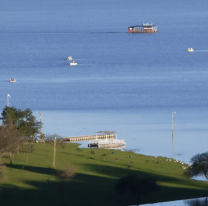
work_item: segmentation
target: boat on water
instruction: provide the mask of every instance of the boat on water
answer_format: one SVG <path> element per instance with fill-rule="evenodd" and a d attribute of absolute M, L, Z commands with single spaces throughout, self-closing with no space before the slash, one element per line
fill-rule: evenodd
<path fill-rule="evenodd" d="M 8 81 L 10 81 L 10 83 L 15 83 L 16 81 L 17 80 L 12 78 Z"/>
<path fill-rule="evenodd" d="M 68 56 L 67 59 L 68 60 L 72 60 L 72 56 Z"/>
<path fill-rule="evenodd" d="M 195 50 L 193 48 L 189 48 L 188 47 L 187 52 L 193 52 Z"/>
<path fill-rule="evenodd" d="M 89 141 L 88 147 L 106 148 L 125 148 L 126 144 L 127 143 L 123 140 L 113 139 L 106 139 L 102 140 L 93 140 Z"/>
<path fill-rule="evenodd" d="M 151 23 L 152 24 L 146 23 L 141 24 L 143 25 L 129 26 L 128 28 L 128 32 L 131 33 L 153 33 L 157 32 L 157 26 L 156 26 Z"/>
<path fill-rule="evenodd" d="M 70 63 L 70 67 L 71 66 L 77 65 L 77 63 L 73 61 L 73 62 Z"/>

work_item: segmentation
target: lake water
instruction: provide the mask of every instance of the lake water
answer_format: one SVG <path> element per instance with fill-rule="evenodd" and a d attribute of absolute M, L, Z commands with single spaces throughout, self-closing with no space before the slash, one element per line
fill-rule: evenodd
<path fill-rule="evenodd" d="M 181 206 L 207 206 L 208 204 L 208 199 L 206 198 L 195 198 L 197 199 L 182 200 L 169 202 L 165 202 L 152 204 L 144 204 L 144 206 L 153 206 L 151 205 L 158 206 L 162 205 L 165 206 L 176 206 L 174 205 Z"/>
<path fill-rule="evenodd" d="M 0 10 L 0 108 L 4 108 L 7 104 L 7 94 L 10 94 L 9 105 L 20 109 L 31 108 L 39 120 L 39 115 L 35 111 L 42 113 L 43 129 L 44 134 L 52 134 L 56 133 L 62 136 L 89 135 L 101 130 L 111 130 L 117 132 L 119 139 L 125 139 L 128 150 L 136 150 L 140 153 L 148 155 L 173 157 L 189 163 L 190 158 L 195 154 L 207 151 L 208 117 L 208 40 L 207 36 L 208 30 L 208 0 L 199 1 L 189 0 L 180 1 L 176 0 L 165 1 L 111 0 L 90 1 L 78 0 L 51 0 L 50 3 L 38 0 L 31 2 L 24 0 L 20 2 L 2 0 Z M 159 33 L 149 34 L 128 34 L 127 30 L 128 26 L 154 22 L 158 27 Z M 175 111 L 174 120 L 174 151 L 172 147 L 171 114 Z M 73 67 L 68 65 L 67 56 L 71 56 L 79 64 Z M 190 47 L 194 47 L 194 52 L 190 53 L 185 50 Z M 8 83 L 11 77 L 17 79 L 16 83 Z"/>

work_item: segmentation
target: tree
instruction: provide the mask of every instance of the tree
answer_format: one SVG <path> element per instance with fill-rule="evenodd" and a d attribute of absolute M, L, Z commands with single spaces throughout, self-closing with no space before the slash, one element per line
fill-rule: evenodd
<path fill-rule="evenodd" d="M 5 164 L 1 161 L 1 157 L 0 160 L 0 185 L 1 185 L 3 180 L 4 180 L 5 176 L 5 171 L 6 167 Z M 1 190 L 1 186 L 0 187 L 0 192 Z"/>
<path fill-rule="evenodd" d="M 128 175 L 120 179 L 115 186 L 117 192 L 122 195 L 122 194 L 126 193 L 132 195 L 137 196 L 138 206 L 139 204 L 141 195 L 147 195 L 147 194 L 158 190 L 159 188 L 155 180 L 151 178 L 138 177 L 140 176 L 133 174 L 130 175 Z"/>
<path fill-rule="evenodd" d="M 10 163 L 12 166 L 14 154 L 15 153 L 17 152 L 19 147 L 23 142 L 23 140 L 21 132 L 15 129 L 13 124 L 8 123 L 7 127 L 3 126 L 5 125 L 0 126 L 0 159 L 5 153 L 9 153 L 10 155 Z"/>
<path fill-rule="evenodd" d="M 74 178 L 74 177 L 76 174 L 77 168 L 71 167 L 67 167 L 62 170 L 54 170 L 54 174 L 57 179 L 60 180 L 60 189 L 62 200 L 61 205 L 68 205 L 66 199 L 66 190 L 65 186 L 66 188 L 65 182 L 70 179 Z"/>
<path fill-rule="evenodd" d="M 95 154 L 95 151 L 91 151 L 92 157 L 92 159 Z"/>
<path fill-rule="evenodd" d="M 61 135 L 55 134 L 50 135 L 52 134 L 46 134 L 44 138 L 46 142 L 47 141 L 53 141 L 56 137 L 56 140 L 60 140 L 60 142 L 63 137 Z"/>
<path fill-rule="evenodd" d="M 105 158 L 108 154 L 105 153 L 103 154 L 102 155 L 104 159 L 105 162 Z"/>
<path fill-rule="evenodd" d="M 21 132 L 24 137 L 24 139 L 30 141 L 34 141 L 36 136 L 39 132 L 42 125 L 42 123 L 37 121 L 36 120 L 34 115 L 33 117 L 32 111 L 29 109 L 25 109 L 23 112 L 21 109 L 17 109 L 14 107 L 10 107 L 6 106 L 3 110 L 1 114 L 2 116 L 0 119 L 1 119 L 4 126 L 5 127 L 6 127 L 10 124 L 13 124 L 14 128 L 20 132 Z"/>
<path fill-rule="evenodd" d="M 186 172 L 185 171 L 184 175 L 189 177 L 198 176 L 204 175 L 208 181 L 208 152 L 206 152 L 204 153 L 198 154 L 192 157 L 190 161 L 191 163 L 191 164 L 188 168 Z"/>
<path fill-rule="evenodd" d="M 64 144 L 62 140 L 62 136 L 61 136 L 57 134 L 49 135 L 51 134 L 46 134 L 44 138 L 45 142 L 50 144 L 53 145 L 54 145 L 54 140 L 56 137 L 56 145 L 59 146 L 63 146 Z"/>

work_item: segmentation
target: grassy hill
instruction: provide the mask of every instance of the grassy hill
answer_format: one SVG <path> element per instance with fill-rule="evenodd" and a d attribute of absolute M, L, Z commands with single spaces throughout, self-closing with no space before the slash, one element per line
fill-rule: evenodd
<path fill-rule="evenodd" d="M 137 174 L 143 177 L 154 177 L 158 182 L 160 190 L 147 196 L 143 196 L 141 199 L 142 204 L 175 200 L 207 196 L 207 182 L 203 182 L 187 179 L 182 176 L 185 165 L 172 159 L 168 159 L 164 157 L 158 157 L 146 156 L 129 152 L 123 152 L 114 150 L 96 149 L 78 149 L 79 144 L 70 143 L 57 146 L 56 155 L 56 164 L 55 168 L 52 167 L 53 163 L 53 146 L 49 144 L 37 143 L 34 147 L 33 153 L 21 153 L 15 156 L 13 166 L 9 166 L 9 156 L 4 156 L 3 161 L 6 165 L 4 174 L 1 178 L 0 195 L 1 205 L 19 205 L 23 206 L 25 205 L 36 206 L 40 204 L 45 206 L 70 205 L 76 206 L 81 205 L 99 206 L 124 205 L 136 204 L 136 199 L 127 195 L 121 196 L 116 193 L 114 186 L 118 179 L 128 174 Z M 53 174 L 64 169 L 69 167 L 71 171 L 76 171 L 74 178 L 68 180 L 63 183 Z"/>

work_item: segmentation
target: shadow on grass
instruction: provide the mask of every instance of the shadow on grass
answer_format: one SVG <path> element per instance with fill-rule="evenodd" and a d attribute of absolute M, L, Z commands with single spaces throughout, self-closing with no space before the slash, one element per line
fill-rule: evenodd
<path fill-rule="evenodd" d="M 120 196 L 116 192 L 114 186 L 119 178 L 125 175 L 135 173 L 141 176 L 150 176 L 155 178 L 156 180 L 165 182 L 180 183 L 180 187 L 174 187 L 160 186 L 160 190 L 157 192 L 141 198 L 141 204 L 176 200 L 183 199 L 202 197 L 207 195 L 207 184 L 199 184 L 198 187 L 193 188 L 182 188 L 183 184 L 183 181 L 174 177 L 167 177 L 162 175 L 152 174 L 148 172 L 126 169 L 128 168 L 118 168 L 114 166 L 110 166 L 87 164 L 83 164 L 90 170 L 99 173 L 99 176 L 77 173 L 74 179 L 64 182 L 64 186 L 58 181 L 51 181 L 47 179 L 40 181 L 25 181 L 24 184 L 28 184 L 35 189 L 26 189 L 10 184 L 4 184 L 0 193 L 1 205 L 8 206 L 12 205 L 19 206 L 19 205 L 24 206 L 28 205 L 33 206 L 41 205 L 48 206 L 68 205 L 79 206 L 83 205 L 88 206 L 119 206 L 136 205 L 136 200 L 134 197 L 125 195 Z M 30 166 L 25 166 L 24 170 L 38 173 L 51 175 L 54 170 L 50 168 L 46 168 Z M 10 167 L 16 169 L 21 169 L 21 165 L 14 165 Z M 190 185 L 191 187 L 194 181 L 190 181 Z"/>
<path fill-rule="evenodd" d="M 42 174 L 47 174 L 51 175 L 54 174 L 55 171 L 56 170 L 50 167 L 39 167 L 27 165 L 15 164 L 12 165 L 12 166 L 9 164 L 5 164 L 7 167 L 15 169 L 24 170 L 37 173 Z"/>
<path fill-rule="evenodd" d="M 110 176 L 116 179 L 123 177 L 124 175 L 131 174 L 137 174 L 141 176 L 142 177 L 148 177 L 150 176 L 154 178 L 158 181 L 165 182 L 170 182 L 168 183 L 175 182 L 183 184 L 185 180 L 174 177 L 166 176 L 161 174 L 153 173 L 141 170 L 137 170 L 124 168 L 121 168 L 120 165 L 118 167 L 114 166 L 105 165 L 97 164 L 86 164 L 82 163 L 83 166 L 88 170 L 93 171 L 99 173 L 103 175 Z M 26 165 L 15 164 L 11 166 L 10 164 L 4 164 L 8 167 L 15 169 L 23 170 L 32 172 L 36 173 L 41 174 L 53 175 L 55 172 L 57 170 L 50 167 L 41 167 Z"/>
<path fill-rule="evenodd" d="M 91 164 L 87 163 L 89 164 L 83 164 L 88 170 L 100 173 L 100 174 L 110 176 L 117 179 L 129 174 L 136 174 L 142 177 L 151 177 L 158 181 L 159 182 L 164 182 L 172 184 L 181 184 L 182 187 L 184 185 L 182 184 L 190 185 L 188 186 L 194 185 L 197 183 L 201 184 L 200 185 L 200 187 L 202 187 L 201 183 L 199 181 L 186 179 L 181 177 L 164 175 L 164 174 L 147 171 L 131 168 L 121 168 L 119 164 L 118 167 L 114 166 L 105 165 L 97 164 Z M 204 188 L 207 188 L 208 184 L 207 182 L 204 182 Z"/>

